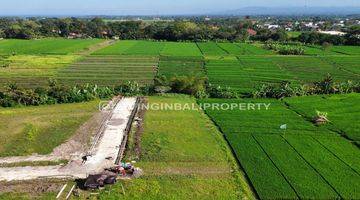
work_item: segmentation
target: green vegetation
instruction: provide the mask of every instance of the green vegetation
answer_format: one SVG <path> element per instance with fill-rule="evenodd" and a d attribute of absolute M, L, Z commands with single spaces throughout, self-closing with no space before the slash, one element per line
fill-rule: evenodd
<path fill-rule="evenodd" d="M 168 56 L 173 56 L 180 57 L 178 56 L 193 57 L 202 57 L 202 55 L 199 49 L 195 43 L 173 42 L 168 42 L 164 44 L 166 45 L 165 46 L 161 53 L 161 55 Z"/>
<path fill-rule="evenodd" d="M 172 42 L 149 41 L 143 38 L 139 41 L 129 40 L 119 41 L 90 55 L 74 54 L 101 40 L 74 40 L 52 39 L 21 41 L 17 40 L 0 40 L 0 85 L 15 81 L 19 86 L 12 84 L 0 91 L 0 104 L 4 106 L 35 105 L 88 101 L 87 103 L 29 107 L 0 108 L 0 138 L 0 156 L 27 155 L 34 153 L 46 154 L 72 136 L 76 130 L 97 111 L 97 102 L 92 100 L 119 94 L 126 95 L 147 95 L 153 92 L 166 93 L 171 92 L 189 94 L 200 98 L 215 97 L 223 99 L 199 99 L 197 103 L 226 104 L 244 104 L 246 110 L 205 110 L 223 133 L 258 197 L 262 199 L 360 199 L 360 152 L 358 148 L 360 141 L 358 120 L 360 95 L 356 93 L 346 94 L 341 93 L 359 92 L 359 83 L 360 78 L 358 48 L 347 46 L 333 46 L 329 44 L 300 46 L 305 52 L 306 56 L 275 55 L 273 51 L 264 48 L 262 43 Z M 254 198 L 222 135 L 202 111 L 194 110 L 148 110 L 144 121 L 145 125 L 141 140 L 141 150 L 137 165 L 144 170 L 144 176 L 130 181 L 121 181 L 127 193 L 122 193 L 122 184 L 117 184 L 100 191 L 99 199 L 229 199 Z M 179 95 L 149 96 L 150 103 L 163 103 L 194 104 L 195 98 Z M 65 85 L 23 90 L 23 86 L 33 88 L 47 84 L 50 77 Z M 197 25 L 190 22 L 179 22 L 175 28 L 180 29 L 184 25 L 191 35 Z M 314 119 L 319 113 L 326 113 L 328 121 L 322 124 L 315 123 Z M 245 94 L 249 96 L 280 99 L 233 99 Z M 121 38 L 137 38 L 134 32 L 127 30 Z M 315 94 L 343 94 L 327 96 L 304 96 Z M 269 37 L 278 37 L 277 33 L 271 33 Z M 288 54 L 278 50 L 277 54 Z M 196 41 L 205 41 L 204 37 Z M 303 96 L 299 97 L 285 98 L 290 96 Z M 156 35 L 161 38 L 166 36 Z"/>
<path fill-rule="evenodd" d="M 190 57 L 162 57 L 160 58 L 158 75 L 164 75 L 169 78 L 173 77 L 174 76 L 205 76 L 205 70 L 203 65 L 204 65 L 202 59 Z"/>
<path fill-rule="evenodd" d="M 62 39 L 41 39 L 39 40 L 7 40 L 1 41 L 0 50 L 0 54 L 7 55 L 22 54 L 30 55 L 45 54 L 51 54 L 64 55 L 78 52 L 85 49 L 91 45 L 101 42 L 103 40 L 95 39 L 78 40 Z"/>
<path fill-rule="evenodd" d="M 244 53 L 242 54 L 245 55 L 268 55 L 275 54 L 271 51 L 267 50 L 263 48 L 262 49 L 262 45 L 258 43 L 251 44 L 245 43 L 244 43 L 239 44 L 239 45 Z"/>
<path fill-rule="evenodd" d="M 224 56 L 228 54 L 226 51 L 218 46 L 217 43 L 213 42 L 205 42 L 203 43 L 197 43 L 197 44 L 201 51 L 204 56 Z"/>
<path fill-rule="evenodd" d="M 344 56 L 338 57 L 338 56 L 336 57 L 331 57 L 327 58 L 327 61 L 337 66 L 341 69 L 346 70 L 350 72 L 355 73 L 359 78 L 360 74 L 360 69 L 359 65 L 360 61 L 360 56 Z"/>
<path fill-rule="evenodd" d="M 17 83 L 18 86 L 25 87 L 33 87 L 42 86 L 46 83 L 49 78 L 53 78 L 57 75 L 57 71 L 73 62 L 74 62 L 80 58 L 80 56 L 74 55 L 41 55 L 43 56 L 35 55 L 18 55 L 16 56 L 10 56 L 4 60 L 8 62 L 7 67 L 0 67 L 0 85 L 3 86 L 9 83 Z"/>
<path fill-rule="evenodd" d="M 271 57 L 271 61 L 277 64 L 280 68 L 285 70 L 294 78 L 302 83 L 308 83 L 313 82 L 319 80 L 319 77 L 324 77 L 329 74 L 337 81 L 341 81 L 354 80 L 358 81 L 360 77 L 350 72 L 339 69 L 339 67 L 331 64 L 327 62 L 327 58 L 323 58 L 303 56 L 294 56 L 292 57 Z"/>
<path fill-rule="evenodd" d="M 290 146 L 287 143 L 281 136 L 277 136 L 264 134 L 256 137 L 256 139 L 264 150 L 275 164 L 275 165 L 283 174 L 293 188 L 301 199 L 329 199 L 338 198 L 338 195 L 336 193 L 316 171 Z"/>
<path fill-rule="evenodd" d="M 298 31 L 289 31 L 291 32 L 287 32 L 287 33 L 290 39 L 291 38 L 296 38 L 300 36 L 302 32 Z"/>
<path fill-rule="evenodd" d="M 290 98 L 285 100 L 290 106 L 290 108 L 300 113 L 310 120 L 316 115 L 317 110 L 328 113 L 328 118 L 330 123 L 323 125 L 330 129 L 338 132 L 345 135 L 355 141 L 360 141 L 360 132 L 359 134 L 360 127 L 358 121 L 360 113 L 359 108 L 360 94 L 349 94 L 347 95 L 319 96 L 312 96 L 304 97 Z"/>
<path fill-rule="evenodd" d="M 126 40 L 122 41 L 119 41 L 114 44 L 107 47 L 99 50 L 93 53 L 93 55 L 120 55 L 125 54 L 125 53 L 128 49 L 132 47 L 136 44 L 138 43 L 138 41 L 132 40 Z"/>
<path fill-rule="evenodd" d="M 360 51 L 358 46 L 333 46 L 331 47 L 331 51 L 332 51 L 344 54 L 351 55 L 360 55 Z"/>
<path fill-rule="evenodd" d="M 234 100 L 214 99 L 202 100 L 198 103 L 225 104 L 233 104 L 246 103 L 243 110 L 238 109 L 230 110 L 207 109 L 206 113 L 214 120 L 226 137 L 260 198 L 267 199 L 316 199 L 357 198 L 360 194 L 357 190 L 360 183 L 358 168 L 359 161 L 355 158 L 359 153 L 358 148 L 335 132 L 330 131 L 328 126 L 316 126 L 308 120 L 291 110 L 294 106 L 292 101 L 304 103 L 303 99 L 290 98 L 286 100 L 290 105 L 290 110 L 282 101 L 263 99 L 259 100 L 247 99 Z M 267 111 L 264 106 L 259 110 L 254 106 L 247 107 L 248 103 L 272 103 Z M 327 103 L 317 102 L 313 100 L 308 100 L 319 109 Z M 351 112 L 351 117 L 358 118 L 358 114 Z M 335 95 L 328 98 L 339 99 L 340 95 Z M 304 108 L 310 105 L 305 103 Z M 348 101 L 357 102 L 353 99 Z"/>
<path fill-rule="evenodd" d="M 286 45 L 278 43 L 271 42 L 267 42 L 264 46 L 264 48 L 275 51 L 276 52 L 281 55 L 304 55 L 305 51 L 305 49 L 300 45 Z"/>
<path fill-rule="evenodd" d="M 113 86 L 118 85 L 127 81 L 135 81 L 142 84 L 151 84 L 155 74 L 158 63 L 158 59 L 156 57 L 138 56 L 110 56 L 100 55 L 98 56 L 89 56 L 85 57 L 78 62 L 73 63 L 67 67 L 61 68 L 58 72 L 56 78 L 62 83 L 70 85 L 75 84 L 82 84 L 89 83 L 104 86 Z"/>
<path fill-rule="evenodd" d="M 137 41 L 134 45 L 127 49 L 123 54 L 128 55 L 143 55 L 156 56 L 160 54 L 165 46 L 165 43 L 163 42 L 142 41 Z"/>
<path fill-rule="evenodd" d="M 123 195 L 121 185 L 118 184 L 101 192 L 102 198 L 111 199 L 184 199 L 188 198 L 205 199 L 236 199 L 250 197 L 249 190 L 231 155 L 231 154 L 221 135 L 203 113 L 195 110 L 185 110 L 181 111 L 167 110 L 149 110 L 145 116 L 145 123 L 144 130 L 141 141 L 141 155 L 137 165 L 141 167 L 146 173 L 141 178 L 123 182 L 127 194 Z M 165 103 L 194 104 L 195 100 L 189 97 L 176 95 L 178 96 L 156 97 L 149 97 L 149 103 Z"/>
<path fill-rule="evenodd" d="M 64 142 L 74 134 L 76 130 L 96 112 L 98 103 L 96 100 L 88 103 L 43 106 L 35 107 L 13 108 L 0 108 L 0 135 L 2 139 L 0 142 L 0 156 L 12 156 L 29 155 L 34 153 L 43 154 L 51 153 L 54 148 Z"/>
<path fill-rule="evenodd" d="M 241 92 L 249 92 L 253 90 L 256 86 L 266 83 L 280 83 L 283 81 L 292 81 L 292 76 L 287 72 L 275 64 L 271 62 L 269 62 L 269 58 L 265 57 L 249 56 L 242 56 L 237 60 L 232 61 L 212 60 L 208 61 L 206 64 L 207 73 L 211 84 L 218 85 L 225 87 L 231 87 L 240 91 Z"/>
<path fill-rule="evenodd" d="M 354 171 L 347 165 L 321 145 L 312 138 L 308 136 L 299 137 L 295 136 L 287 136 L 286 138 L 290 145 L 292 145 L 297 152 L 319 173 L 320 173 L 323 177 L 335 190 L 342 198 L 347 199 L 356 199 L 360 198 L 360 194 L 358 190 L 360 186 L 360 175 Z"/>

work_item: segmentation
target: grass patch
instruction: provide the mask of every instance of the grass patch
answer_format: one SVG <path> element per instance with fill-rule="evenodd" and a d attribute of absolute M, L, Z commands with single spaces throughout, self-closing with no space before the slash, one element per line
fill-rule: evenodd
<path fill-rule="evenodd" d="M 92 102 L 73 104 L 54 105 L 33 107 L 15 108 L 0 108 L 0 135 L 2 139 L 0 142 L 0 156 L 18 156 L 29 155 L 34 153 L 43 154 L 51 153 L 53 149 L 64 142 L 74 134 L 76 130 L 96 112 L 98 103 L 96 100 Z"/>

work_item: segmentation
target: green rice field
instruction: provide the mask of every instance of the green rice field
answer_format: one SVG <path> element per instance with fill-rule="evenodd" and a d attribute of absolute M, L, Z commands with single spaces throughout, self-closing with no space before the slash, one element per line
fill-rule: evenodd
<path fill-rule="evenodd" d="M 84 50 L 90 46 L 98 43 L 102 41 L 98 39 L 74 40 L 70 39 L 51 39 L 29 40 L 17 40 L 14 39 L 10 40 L 0 40 L 0 55 L 27 55 L 48 54 L 52 54 L 63 55 L 75 53 Z"/>
<path fill-rule="evenodd" d="M 348 199 L 360 197 L 359 184 L 360 186 L 359 162 L 357 158 L 350 158 L 360 155 L 360 151 L 353 142 L 343 137 L 330 126 L 315 126 L 303 116 L 294 111 L 298 102 L 304 102 L 304 99 L 290 98 L 286 101 L 290 108 L 283 102 L 276 100 L 245 100 L 231 100 L 215 99 L 203 100 L 198 103 L 226 103 L 231 104 L 248 103 L 271 103 L 269 109 L 251 109 L 217 110 L 207 109 L 206 113 L 211 117 L 226 137 L 241 165 L 244 169 L 259 198 L 264 199 L 332 199 L 341 198 Z M 302 108 L 307 108 L 311 104 L 320 108 L 327 103 L 309 100 L 309 104 L 304 103 Z M 337 100 L 347 98 L 340 95 L 335 95 L 327 98 Z M 357 99 L 358 95 L 350 96 L 348 102 L 355 102 L 353 98 Z M 359 113 L 350 112 L 352 117 L 359 118 Z M 286 130 L 279 128 L 283 124 L 287 126 Z M 302 110 L 303 113 L 314 113 L 307 110 Z M 347 129 L 346 131 L 350 134 L 352 129 Z"/>
<path fill-rule="evenodd" d="M 195 57 L 161 57 L 159 63 L 159 68 L 158 75 L 165 75 L 165 76 L 170 78 L 174 76 L 205 76 L 204 62 L 200 59 Z"/>
<path fill-rule="evenodd" d="M 316 115 L 316 111 L 326 112 L 328 113 L 328 117 L 331 123 L 327 125 L 329 129 L 333 130 L 340 133 L 353 140 L 360 142 L 360 124 L 356 122 L 359 120 L 360 114 L 360 95 L 356 94 L 350 94 L 346 95 L 324 96 L 312 96 L 306 97 L 290 98 L 285 100 L 290 106 L 294 110 L 300 113 L 310 120 Z"/>
<path fill-rule="evenodd" d="M 158 57 L 120 56 L 88 56 L 58 71 L 56 77 L 60 82 L 68 85 L 89 83 L 96 84 L 103 86 L 114 86 L 129 81 L 135 81 L 141 84 L 151 84 L 155 75 L 158 63 Z"/>

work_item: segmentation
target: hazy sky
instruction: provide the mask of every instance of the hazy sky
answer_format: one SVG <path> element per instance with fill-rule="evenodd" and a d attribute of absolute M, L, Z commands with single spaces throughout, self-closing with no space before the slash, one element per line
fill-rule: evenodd
<path fill-rule="evenodd" d="M 199 14 L 220 11 L 233 10 L 239 8 L 251 6 L 306 6 L 355 6 L 360 7 L 360 0 L 0 0 L 0 15 L 88 15 L 92 14 L 97 15 L 125 15 L 129 14 L 132 15 L 137 14 L 142 15 L 157 14 L 161 15 L 172 14 Z"/>

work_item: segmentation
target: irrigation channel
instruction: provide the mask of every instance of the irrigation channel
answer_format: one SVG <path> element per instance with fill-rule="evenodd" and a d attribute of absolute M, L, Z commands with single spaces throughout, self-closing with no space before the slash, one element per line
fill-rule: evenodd
<path fill-rule="evenodd" d="M 114 164 L 118 164 L 121 159 L 127 139 L 127 134 L 132 123 L 138 106 L 138 98 L 133 97 L 129 97 L 111 101 L 116 105 L 111 106 L 109 103 L 108 108 L 112 109 L 109 116 L 102 124 L 97 134 L 94 139 L 85 163 L 83 163 L 83 156 L 79 155 L 75 157 L 65 166 L 58 165 L 54 166 L 34 166 L 18 167 L 0 168 L 0 181 L 33 180 L 31 179 L 46 178 L 63 178 L 82 179 L 86 178 L 89 174 L 100 173 L 106 168 L 114 166 Z"/>

